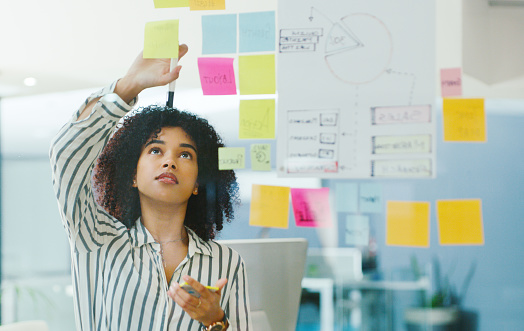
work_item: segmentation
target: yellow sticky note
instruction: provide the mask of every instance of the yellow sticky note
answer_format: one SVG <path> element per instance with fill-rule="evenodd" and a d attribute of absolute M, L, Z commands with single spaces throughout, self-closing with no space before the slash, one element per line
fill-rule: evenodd
<path fill-rule="evenodd" d="M 250 209 L 250 217 L 249 224 L 252 226 L 256 226 L 280 228 L 288 228 L 289 206 L 289 201 L 290 187 L 259 185 L 254 184 L 252 187 L 252 191 Z"/>
<path fill-rule="evenodd" d="M 224 10 L 225 8 L 225 0 L 189 0 L 189 4 L 190 10 Z"/>
<path fill-rule="evenodd" d="M 430 209 L 430 202 L 391 201 L 387 201 L 386 230 L 386 245 L 429 247 L 429 231 Z"/>
<path fill-rule="evenodd" d="M 224 170 L 241 169 L 245 167 L 245 147 L 219 147 L 218 153 L 219 161 L 219 170 Z"/>
<path fill-rule="evenodd" d="M 443 117 L 444 141 L 481 142 L 486 142 L 486 119 L 484 105 L 484 99 L 452 99 L 444 98 L 443 103 Z"/>
<path fill-rule="evenodd" d="M 484 245 L 484 240 L 481 199 L 469 199 L 467 200 L 437 200 L 437 214 L 439 234 L 439 241 L 441 245 Z"/>
<path fill-rule="evenodd" d="M 144 43 L 143 58 L 178 58 L 178 52 L 179 44 L 178 40 L 179 20 L 165 20 L 163 21 L 147 22 L 145 26 Z"/>
<path fill-rule="evenodd" d="M 240 100 L 239 113 L 239 139 L 275 139 L 275 99 L 263 99 L 261 100 Z"/>
<path fill-rule="evenodd" d="M 185 7 L 189 7 L 189 0 L 154 0 L 154 4 L 155 8 L 166 8 Z"/>
<path fill-rule="evenodd" d="M 275 69 L 275 57 L 273 53 L 269 55 L 261 55 L 239 56 L 239 90 L 241 95 L 260 94 L 274 94 L 276 90 Z"/>
<path fill-rule="evenodd" d="M 251 144 L 251 166 L 252 170 L 257 171 L 271 171 L 271 144 Z"/>

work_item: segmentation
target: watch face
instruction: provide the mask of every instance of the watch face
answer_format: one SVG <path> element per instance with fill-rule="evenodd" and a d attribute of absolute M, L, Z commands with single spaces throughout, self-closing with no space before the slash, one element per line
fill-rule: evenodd
<path fill-rule="evenodd" d="M 218 323 L 220 324 L 216 324 L 211 327 L 210 331 L 222 331 L 224 329 L 224 325 L 223 327 L 222 323 Z"/>

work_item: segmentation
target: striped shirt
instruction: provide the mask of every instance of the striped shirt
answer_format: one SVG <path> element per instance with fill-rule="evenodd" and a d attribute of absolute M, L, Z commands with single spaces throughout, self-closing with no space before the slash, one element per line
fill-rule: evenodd
<path fill-rule="evenodd" d="M 117 123 L 132 107 L 121 100 L 114 92 L 114 84 L 91 95 L 67 124 L 61 129 L 52 142 L 50 156 L 53 175 L 53 185 L 58 201 L 62 221 L 68 236 L 71 248 L 76 330 L 200 330 L 204 327 L 188 315 L 167 295 L 168 286 L 160 253 L 160 246 L 139 219 L 132 228 L 128 229 L 96 203 L 91 185 L 91 175 L 96 159 L 107 142 Z M 213 241 L 204 241 L 188 228 L 189 239 L 188 254 L 175 271 L 171 281 L 179 282 L 182 276 L 189 275 L 205 285 L 214 285 L 221 278 L 227 278 L 228 282 L 222 291 L 221 306 L 229 320 L 231 330 L 252 330 L 249 308 L 246 273 L 243 261 L 236 251 Z M 101 97 L 86 120 L 76 120 L 89 101 L 97 97 Z"/>

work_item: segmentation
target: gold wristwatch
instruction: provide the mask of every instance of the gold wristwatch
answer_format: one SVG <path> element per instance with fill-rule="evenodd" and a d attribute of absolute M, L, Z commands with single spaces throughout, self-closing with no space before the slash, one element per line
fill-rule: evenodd
<path fill-rule="evenodd" d="M 204 330 L 209 331 L 226 331 L 229 325 L 228 324 L 227 318 L 225 312 L 222 320 L 211 324 Z"/>

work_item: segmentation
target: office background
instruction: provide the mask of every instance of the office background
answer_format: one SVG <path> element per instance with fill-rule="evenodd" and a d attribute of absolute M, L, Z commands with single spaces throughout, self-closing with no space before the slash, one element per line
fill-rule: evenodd
<path fill-rule="evenodd" d="M 466 309 L 478 312 L 480 330 L 514 330 L 523 325 L 524 287 L 522 280 L 524 265 L 520 256 L 524 245 L 520 237 L 524 234 L 522 195 L 522 129 L 524 122 L 524 80 L 522 38 L 524 9 L 518 6 L 504 7 L 489 6 L 488 1 L 438 1 L 436 5 L 437 25 L 437 62 L 435 70 L 450 67 L 463 67 L 464 96 L 486 98 L 488 141 L 484 144 L 446 143 L 442 141 L 442 117 L 437 115 L 437 179 L 380 180 L 384 200 L 416 200 L 431 202 L 431 245 L 429 249 L 385 246 L 384 213 L 370 215 L 372 232 L 377 244 L 377 270 L 385 273 L 408 267 L 411 256 L 416 256 L 421 263 L 429 263 L 435 255 L 441 260 L 443 273 L 456 266 L 451 279 L 459 285 L 465 277 L 470 263 L 476 260 L 477 268 L 463 304 Z M 60 28 L 61 39 L 46 39 L 55 34 L 51 27 L 66 23 L 74 25 L 71 5 L 50 1 L 48 5 L 34 0 L 26 11 L 21 8 L 22 4 L 1 4 L 2 31 L 7 31 L 15 24 L 26 24 L 30 27 L 7 35 L 10 52 L 1 51 L 0 64 L 1 101 L 2 203 L 2 285 L 19 291 L 5 290 L 2 294 L 2 318 L 4 322 L 38 317 L 47 319 L 55 331 L 73 321 L 72 308 L 63 305 L 70 298 L 69 275 L 69 250 L 65 234 L 60 223 L 51 185 L 47 151 L 51 137 L 91 91 L 122 75 L 136 54 L 136 43 L 123 41 L 123 55 L 111 52 L 96 56 L 93 48 L 87 50 L 93 61 L 83 60 L 72 53 L 76 44 L 64 42 L 75 36 Z M 435 215 L 435 200 L 473 198 L 482 199 L 485 242 L 483 246 L 439 246 Z M 249 145 L 233 136 L 235 119 L 228 123 L 217 119 L 233 114 L 226 97 L 218 108 L 214 102 L 207 103 L 192 90 L 184 91 L 183 86 L 194 84 L 185 75 L 180 82 L 183 108 L 205 113 L 223 134 L 229 145 Z M 290 228 L 286 230 L 270 229 L 270 237 L 307 237 L 312 248 L 325 244 L 325 237 L 343 247 L 343 215 L 338 215 L 338 228 L 328 231 L 294 227 L 290 214 Z M 237 221 L 224 229 L 222 239 L 258 237 L 262 229 L 248 226 L 249 193 L 243 193 L 244 205 L 238 211 Z M 115 4 L 83 5 L 86 14 L 113 18 L 112 12 L 122 10 Z M 304 185 L 289 179 L 289 185 L 321 186 L 332 187 L 338 182 L 368 183 L 366 180 L 307 180 Z M 132 26 L 129 35 L 142 33 L 143 24 L 132 24 L 138 15 L 127 8 L 123 26 Z M 17 85 L 25 76 L 42 76 L 41 83 L 32 88 Z M 113 49 L 115 41 L 105 31 L 95 47 Z M 246 187 L 261 178 L 246 170 L 238 172 Z M 438 97 L 435 102 L 436 113 L 441 114 L 441 101 Z M 47 36 L 35 40 L 39 26 Z M 52 56 L 64 60 L 53 67 Z M 121 58 L 121 65 L 113 65 L 112 57 Z M 32 69 L 24 68 L 23 62 L 36 64 Z M 183 72 L 197 71 L 188 64 Z M 86 34 L 80 40 L 94 40 Z M 275 3 L 269 2 L 262 9 L 266 9 Z M 91 24 L 85 17 L 80 22 Z M 8 13 L 21 14 L 8 17 Z"/>

